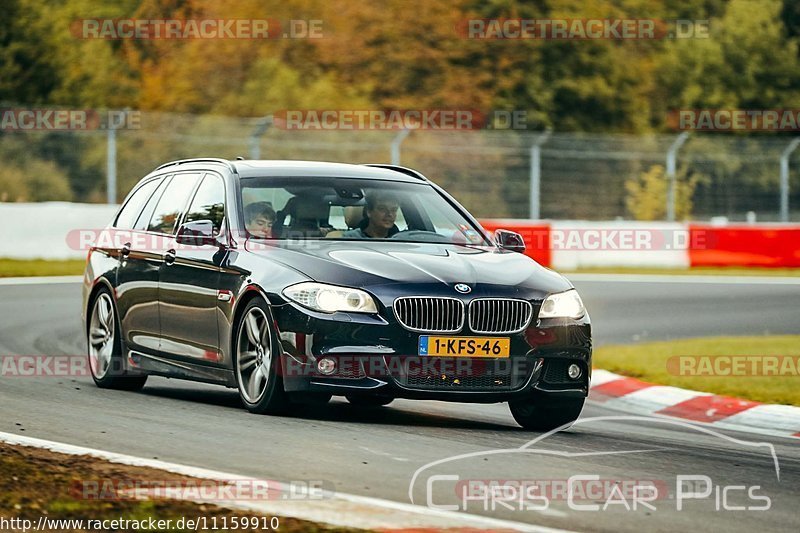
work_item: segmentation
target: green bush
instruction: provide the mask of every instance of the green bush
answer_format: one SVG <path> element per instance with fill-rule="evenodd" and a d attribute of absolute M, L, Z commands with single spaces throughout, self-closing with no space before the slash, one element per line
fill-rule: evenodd
<path fill-rule="evenodd" d="M 24 166 L 19 166 L 12 163 L 0 166 L 0 201 L 7 202 L 71 201 L 73 197 L 67 176 L 52 162 L 39 159 L 29 159 Z"/>

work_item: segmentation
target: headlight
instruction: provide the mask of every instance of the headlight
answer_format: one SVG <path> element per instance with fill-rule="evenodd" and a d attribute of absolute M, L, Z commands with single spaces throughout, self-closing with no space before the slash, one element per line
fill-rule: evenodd
<path fill-rule="evenodd" d="M 296 303 L 314 310 L 330 313 L 338 311 L 348 312 L 377 313 L 377 309 L 373 298 L 363 290 L 335 286 L 312 282 L 304 282 L 285 288 L 282 294 Z"/>
<path fill-rule="evenodd" d="M 544 301 L 539 314 L 539 318 L 570 318 L 577 319 L 583 317 L 586 311 L 581 299 L 576 290 L 572 289 L 564 292 L 549 295 Z"/>

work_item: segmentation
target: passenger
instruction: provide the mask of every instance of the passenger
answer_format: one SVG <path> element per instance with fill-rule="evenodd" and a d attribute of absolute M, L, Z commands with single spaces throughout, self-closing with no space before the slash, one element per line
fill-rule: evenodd
<path fill-rule="evenodd" d="M 245 217 L 245 226 L 249 233 L 256 237 L 263 238 L 273 238 L 272 228 L 276 217 L 276 213 L 270 202 L 256 202 L 246 206 L 244 211 Z"/>
<path fill-rule="evenodd" d="M 394 196 L 389 193 L 379 191 L 366 196 L 366 204 L 364 208 L 364 217 L 357 228 L 344 232 L 342 238 L 357 238 L 361 239 L 378 238 L 388 238 L 399 232 L 399 228 L 395 224 L 399 205 Z"/>

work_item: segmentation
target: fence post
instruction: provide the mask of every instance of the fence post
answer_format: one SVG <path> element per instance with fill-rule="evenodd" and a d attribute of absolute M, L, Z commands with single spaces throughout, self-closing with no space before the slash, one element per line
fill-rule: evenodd
<path fill-rule="evenodd" d="M 682 132 L 673 142 L 668 151 L 666 158 L 666 176 L 668 180 L 668 188 L 666 212 L 667 212 L 667 221 L 671 222 L 675 221 L 676 182 L 676 161 L 677 153 L 680 148 L 686 141 L 690 132 Z"/>
<path fill-rule="evenodd" d="M 540 203 L 541 167 L 541 147 L 548 139 L 552 132 L 549 127 L 545 132 L 537 136 L 534 140 L 530 148 L 530 184 L 529 207 L 529 218 L 535 220 L 540 218 Z"/>
<path fill-rule="evenodd" d="M 405 138 L 410 134 L 410 130 L 406 129 L 403 129 L 394 137 L 391 143 L 391 165 L 400 165 L 400 147 Z"/>
<path fill-rule="evenodd" d="M 255 127 L 248 140 L 249 148 L 249 157 L 253 160 L 257 160 L 261 158 L 260 145 L 260 139 L 266 132 L 273 123 L 273 115 L 268 115 L 258 120 Z"/>
<path fill-rule="evenodd" d="M 116 126 L 110 123 L 107 132 L 107 204 L 117 204 L 117 161 L 116 130 Z"/>
<path fill-rule="evenodd" d="M 797 148 L 800 143 L 800 137 L 792 140 L 782 153 L 780 160 L 780 222 L 789 222 L 789 159 L 793 151 Z"/>

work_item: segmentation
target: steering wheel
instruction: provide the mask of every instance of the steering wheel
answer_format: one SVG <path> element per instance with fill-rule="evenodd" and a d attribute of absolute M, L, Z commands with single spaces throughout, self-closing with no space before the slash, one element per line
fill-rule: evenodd
<path fill-rule="evenodd" d="M 451 243 L 450 239 L 435 232 L 420 230 L 404 230 L 395 234 L 390 238 L 395 239 L 414 239 L 422 242 L 445 243 Z"/>

